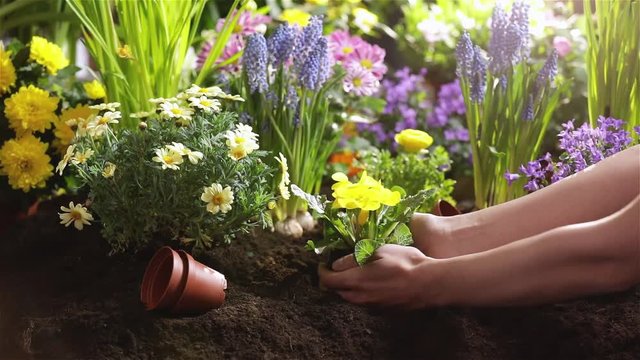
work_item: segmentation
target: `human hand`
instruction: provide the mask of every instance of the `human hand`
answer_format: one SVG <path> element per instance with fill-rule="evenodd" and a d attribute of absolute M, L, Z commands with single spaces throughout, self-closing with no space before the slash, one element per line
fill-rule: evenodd
<path fill-rule="evenodd" d="M 412 217 L 410 224 L 410 228 L 414 242 L 414 246 L 428 256 L 439 259 L 450 258 L 459 255 L 456 251 L 455 242 L 451 234 L 452 219 L 451 217 L 445 217 L 424 213 L 415 213 Z"/>
<path fill-rule="evenodd" d="M 341 297 L 350 302 L 358 304 L 393 306 L 413 309 L 435 304 L 435 298 L 429 298 L 435 293 L 432 280 L 437 273 L 428 270 L 438 261 L 425 256 L 420 250 L 413 247 L 394 245 L 385 245 L 376 250 L 372 257 L 372 261 L 361 267 L 357 265 L 352 253 L 335 261 L 330 269 L 324 264 L 319 267 L 320 284 L 327 288 L 335 290 Z"/>

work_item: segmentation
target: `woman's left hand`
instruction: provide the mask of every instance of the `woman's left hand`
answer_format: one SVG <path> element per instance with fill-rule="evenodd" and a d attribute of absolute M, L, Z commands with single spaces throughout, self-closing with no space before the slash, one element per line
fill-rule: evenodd
<path fill-rule="evenodd" d="M 324 287 L 335 290 L 342 297 L 351 303 L 387 306 L 393 306 L 411 309 L 419 308 L 435 304 L 436 300 L 433 284 L 436 272 L 430 271 L 438 261 L 425 256 L 421 251 L 413 247 L 394 245 L 385 245 L 376 250 L 370 262 L 362 266 L 358 266 L 352 253 L 335 261 L 330 269 L 322 263 L 319 268 L 320 284 Z"/>

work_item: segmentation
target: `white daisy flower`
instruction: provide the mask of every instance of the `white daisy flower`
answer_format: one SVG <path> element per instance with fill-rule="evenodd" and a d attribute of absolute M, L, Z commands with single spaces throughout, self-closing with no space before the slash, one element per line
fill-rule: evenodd
<path fill-rule="evenodd" d="M 216 99 L 210 99 L 205 96 L 198 97 L 192 97 L 188 99 L 192 107 L 201 109 L 207 112 L 220 112 L 220 101 Z"/>
<path fill-rule="evenodd" d="M 60 220 L 61 220 L 60 224 L 66 225 L 64 226 L 67 227 L 73 223 L 74 227 L 78 230 L 82 230 L 85 225 L 91 225 L 90 221 L 94 220 L 93 216 L 88 212 L 86 207 L 85 207 L 80 204 L 75 205 L 71 201 L 68 208 L 63 206 L 59 208 L 64 212 L 59 214 Z"/>
<path fill-rule="evenodd" d="M 73 145 L 68 146 L 65 154 L 61 160 L 57 165 L 55 170 L 60 174 L 58 175 L 62 175 L 63 171 L 66 167 L 71 159 L 75 150 L 76 144 L 71 144 Z"/>
<path fill-rule="evenodd" d="M 161 110 L 162 110 L 161 114 L 170 118 L 175 118 L 179 119 L 190 120 L 193 113 L 192 109 L 187 107 L 183 107 L 178 104 L 174 102 L 163 102 L 160 106 Z"/>
<path fill-rule="evenodd" d="M 112 102 L 114 103 L 103 103 L 89 106 L 90 109 L 93 109 L 102 111 L 107 110 L 112 111 L 116 111 L 116 110 L 121 104 L 117 102 Z"/>
<path fill-rule="evenodd" d="M 140 119 L 148 117 L 154 114 L 154 112 L 152 111 L 142 111 L 134 113 L 133 113 L 129 115 L 131 118 L 136 118 Z"/>
<path fill-rule="evenodd" d="M 222 185 L 215 183 L 210 186 L 205 188 L 201 196 L 201 200 L 207 203 L 207 210 L 213 214 L 217 214 L 218 212 L 225 213 L 232 209 L 231 204 L 233 203 L 234 197 L 233 193 L 230 187 L 228 186 L 223 189 Z"/>
<path fill-rule="evenodd" d="M 177 152 L 183 156 L 187 156 L 189 161 L 193 164 L 197 164 L 199 160 L 203 159 L 203 153 L 198 151 L 194 151 L 186 147 L 180 143 L 173 142 L 171 145 L 166 146 L 169 150 Z"/>
<path fill-rule="evenodd" d="M 107 162 L 104 167 L 101 174 L 105 178 L 109 178 L 113 177 L 116 169 L 116 165 L 110 162 Z"/>
<path fill-rule="evenodd" d="M 169 150 L 170 149 L 165 148 L 167 147 L 155 150 L 156 156 L 151 159 L 154 161 L 160 163 L 163 170 L 166 169 L 179 170 L 179 165 L 183 163 L 183 159 L 181 154 L 177 152 Z"/>
<path fill-rule="evenodd" d="M 176 97 L 166 98 L 158 97 L 160 98 L 151 98 L 147 100 L 153 104 L 159 104 L 165 102 L 174 102 L 178 100 Z"/>
<path fill-rule="evenodd" d="M 220 95 L 225 93 L 224 92 L 220 87 L 216 86 L 204 88 L 200 87 L 197 85 L 193 84 L 190 88 L 185 91 L 186 94 L 193 96 L 219 97 Z"/>
<path fill-rule="evenodd" d="M 278 187 L 281 195 L 283 199 L 288 200 L 291 195 L 288 186 L 290 183 L 290 177 L 288 171 L 288 167 L 287 158 L 281 153 L 279 153 L 278 157 L 275 157 L 276 161 L 280 164 L 281 168 L 282 176 Z"/>
<path fill-rule="evenodd" d="M 221 94 L 216 97 L 218 98 L 228 100 L 243 102 L 246 100 L 239 95 L 232 95 L 224 93 Z"/>
<path fill-rule="evenodd" d="M 83 151 L 77 151 L 71 159 L 71 161 L 74 165 L 83 164 L 87 162 L 89 158 L 93 157 L 94 151 L 91 149 L 87 149 Z"/>

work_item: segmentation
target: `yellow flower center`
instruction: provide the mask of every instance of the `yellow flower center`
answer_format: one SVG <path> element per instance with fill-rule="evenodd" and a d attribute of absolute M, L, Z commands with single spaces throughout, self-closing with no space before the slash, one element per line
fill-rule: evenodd
<path fill-rule="evenodd" d="M 24 172 L 28 172 L 32 168 L 32 164 L 31 161 L 23 159 L 19 161 L 18 166 L 19 169 Z"/>
<path fill-rule="evenodd" d="M 100 117 L 98 122 L 100 125 L 104 125 L 108 124 L 108 118 L 104 117 Z"/>
<path fill-rule="evenodd" d="M 235 139 L 237 144 L 242 144 L 246 142 L 246 139 L 242 137 L 236 137 L 236 139 Z"/>
<path fill-rule="evenodd" d="M 371 69 L 373 64 L 372 64 L 371 60 L 367 59 L 363 59 L 362 61 L 361 59 L 361 64 L 364 68 L 369 69 Z"/>
<path fill-rule="evenodd" d="M 164 157 L 163 155 L 163 161 L 168 164 L 173 164 L 174 162 L 173 157 L 169 155 L 165 155 Z"/>
<path fill-rule="evenodd" d="M 356 87 L 360 87 L 362 84 L 362 79 L 358 77 L 357 77 L 353 79 L 353 83 Z"/>
<path fill-rule="evenodd" d="M 342 48 L 342 52 L 345 54 L 350 54 L 355 50 L 350 46 L 346 46 Z"/>
<path fill-rule="evenodd" d="M 240 24 L 236 23 L 235 27 L 234 25 L 233 33 L 240 33 L 243 29 L 243 28 Z"/>
<path fill-rule="evenodd" d="M 79 211 L 75 210 L 72 210 L 69 214 L 71 218 L 75 221 L 76 220 L 80 220 L 82 219 L 82 215 Z"/>
<path fill-rule="evenodd" d="M 171 111 L 173 114 L 178 115 L 182 114 L 182 109 L 178 108 L 172 108 Z"/>
<path fill-rule="evenodd" d="M 223 194 L 217 194 L 213 196 L 211 202 L 216 205 L 221 205 L 223 203 L 224 199 L 222 195 Z"/>

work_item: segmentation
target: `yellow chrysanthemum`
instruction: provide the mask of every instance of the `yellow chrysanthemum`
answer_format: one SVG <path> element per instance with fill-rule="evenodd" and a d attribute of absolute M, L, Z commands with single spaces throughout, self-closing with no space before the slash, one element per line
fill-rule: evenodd
<path fill-rule="evenodd" d="M 95 100 L 102 99 L 106 97 L 106 91 L 103 85 L 97 80 L 92 80 L 94 81 L 83 83 L 83 87 L 86 93 L 89 98 Z"/>
<path fill-rule="evenodd" d="M 29 132 L 43 132 L 47 129 L 51 129 L 51 123 L 56 120 L 55 112 L 58 106 L 59 99 L 50 95 L 47 91 L 38 88 L 30 84 L 28 87 L 23 86 L 9 98 L 5 100 L 5 114 L 9 122 L 9 126 L 20 136 Z"/>
<path fill-rule="evenodd" d="M 71 143 L 75 136 L 75 132 L 69 124 L 73 122 L 69 121 L 75 119 L 76 124 L 81 121 L 85 122 L 93 115 L 97 114 L 96 110 L 91 109 L 86 105 L 77 105 L 76 107 L 64 109 L 61 114 L 58 120 L 54 122 L 55 129 L 54 132 L 55 138 L 52 145 L 59 154 L 64 154 L 67 148 Z"/>
<path fill-rule="evenodd" d="M 57 45 L 48 41 L 44 38 L 37 36 L 33 36 L 30 46 L 30 59 L 44 66 L 50 74 L 55 75 L 59 70 L 68 66 L 70 61 L 65 56 L 61 48 Z"/>
<path fill-rule="evenodd" d="M 4 50 L 4 47 L 0 41 L 0 95 L 8 92 L 11 87 L 15 84 L 16 78 L 15 67 L 14 67 L 10 57 L 11 53 Z"/>
<path fill-rule="evenodd" d="M 0 149 L 0 175 L 7 175 L 9 183 L 13 189 L 20 189 L 26 192 L 34 188 L 43 188 L 47 179 L 53 175 L 53 167 L 50 163 L 51 158 L 46 153 L 48 145 L 42 142 L 31 134 L 19 138 L 7 141 Z"/>
<path fill-rule="evenodd" d="M 298 25 L 304 27 L 308 25 L 311 15 L 299 9 L 294 8 L 292 9 L 287 9 L 282 12 L 281 16 L 281 20 L 286 22 L 292 25 Z"/>

